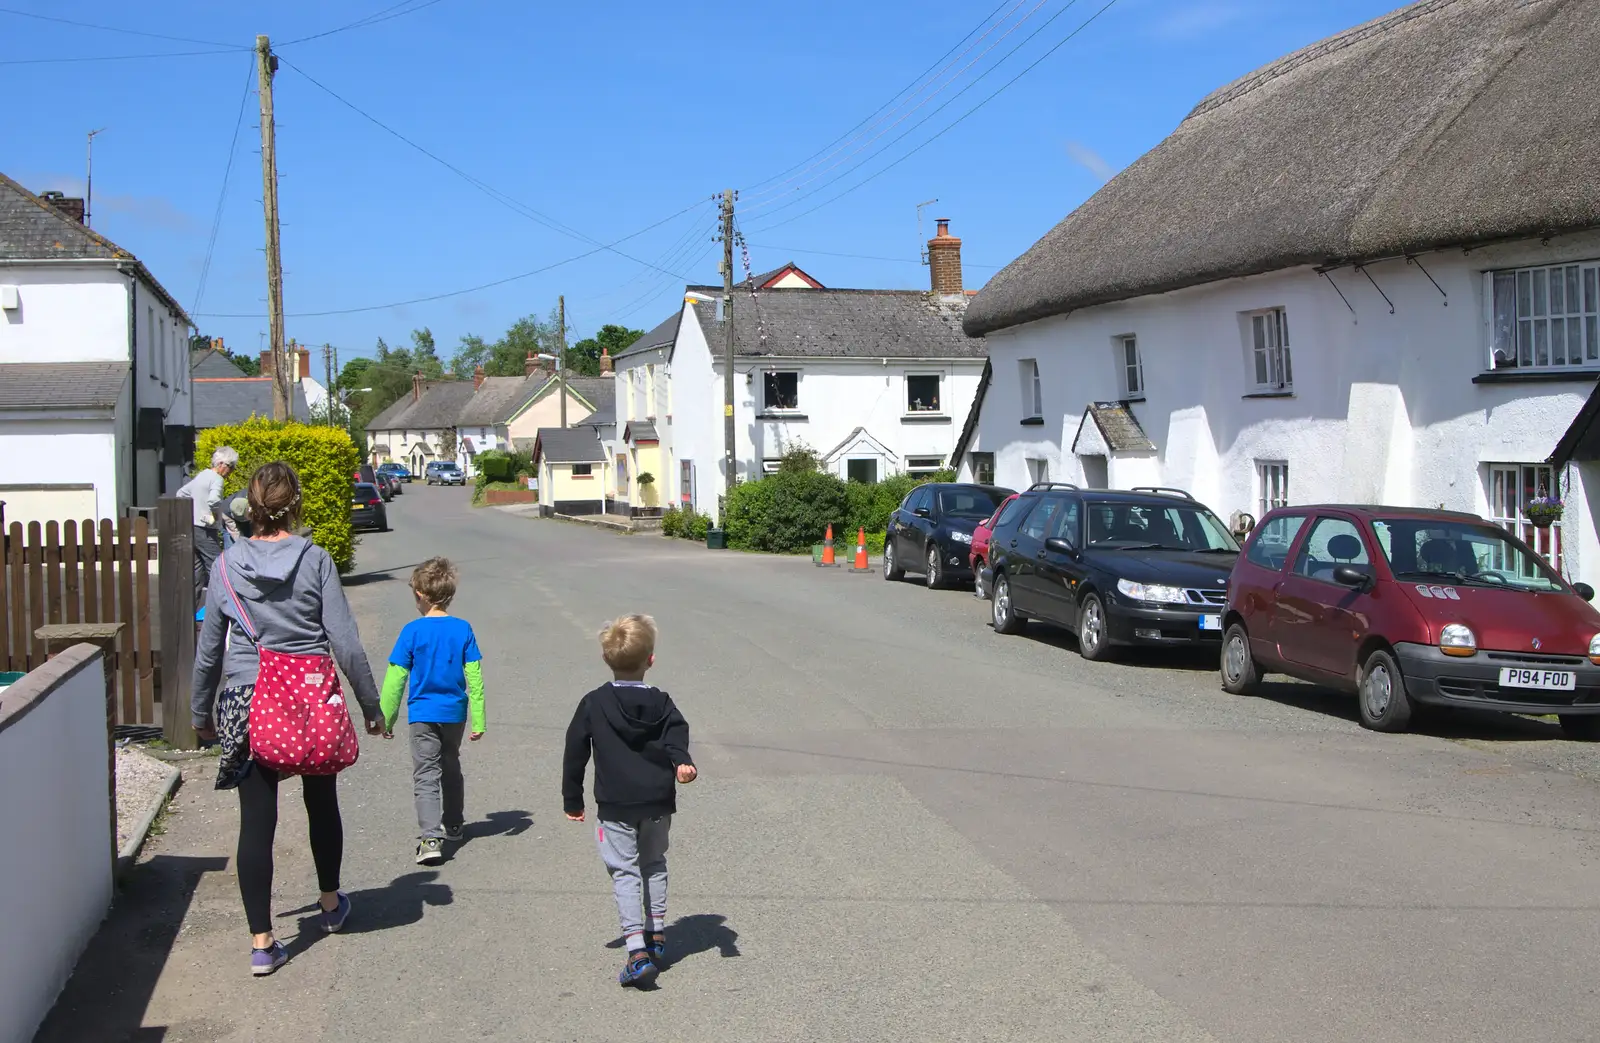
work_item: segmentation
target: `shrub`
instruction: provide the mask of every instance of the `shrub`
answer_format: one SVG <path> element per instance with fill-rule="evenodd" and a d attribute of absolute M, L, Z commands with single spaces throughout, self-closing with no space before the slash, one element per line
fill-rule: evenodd
<path fill-rule="evenodd" d="M 684 534 L 686 512 L 676 506 L 663 512 L 661 519 L 661 530 L 663 535 L 669 537 L 678 537 Z"/>
<path fill-rule="evenodd" d="M 662 532 L 664 536 L 681 538 L 703 542 L 706 537 L 712 521 L 708 515 L 679 507 L 666 509 L 662 516 Z"/>
<path fill-rule="evenodd" d="M 486 481 L 510 481 L 516 472 L 516 463 L 511 455 L 497 450 L 489 450 L 475 456 L 480 478 Z"/>
<path fill-rule="evenodd" d="M 806 551 L 821 539 L 828 524 L 833 524 L 837 531 L 845 522 L 850 509 L 846 483 L 835 475 L 819 471 L 781 470 L 775 474 L 736 486 L 728 496 L 725 517 L 729 546 L 741 549 L 788 553 Z"/>
<path fill-rule="evenodd" d="M 703 543 L 706 539 L 712 523 L 710 516 L 704 513 L 690 512 L 685 515 L 685 527 L 682 534 L 685 538 Z"/>
<path fill-rule="evenodd" d="M 347 432 L 339 428 L 253 418 L 241 424 L 201 430 L 196 441 L 196 459 L 208 462 L 214 450 L 227 444 L 240 454 L 240 466 L 225 482 L 225 494 L 230 495 L 244 488 L 257 467 L 280 459 L 296 469 L 302 484 L 302 524 L 313 528 L 312 541 L 326 550 L 342 573 L 354 565 L 354 543 L 351 526 L 351 499 L 354 473 L 360 463 L 360 454 Z"/>

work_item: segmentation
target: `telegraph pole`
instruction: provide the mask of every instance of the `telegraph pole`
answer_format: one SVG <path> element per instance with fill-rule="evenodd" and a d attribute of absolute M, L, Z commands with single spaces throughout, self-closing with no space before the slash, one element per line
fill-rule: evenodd
<path fill-rule="evenodd" d="M 272 87 L 277 61 L 271 50 L 268 35 L 258 35 L 256 39 L 263 181 L 263 196 L 271 355 L 274 365 L 274 390 L 273 415 L 275 420 L 291 419 L 292 399 L 291 369 L 285 365 L 285 354 L 281 264 Z"/>
<path fill-rule="evenodd" d="M 564 295 L 559 295 L 558 300 L 558 337 L 557 360 L 558 392 L 560 400 L 560 410 L 559 423 L 564 430 L 567 426 L 566 344 L 566 330 L 564 300 Z"/>
<path fill-rule="evenodd" d="M 101 128 L 87 132 L 86 167 L 86 183 L 85 214 L 84 221 L 85 227 L 92 227 L 92 154 L 93 138 L 108 128 Z"/>
<path fill-rule="evenodd" d="M 736 438 L 734 396 L 734 348 L 735 342 L 733 316 L 734 276 L 733 260 L 735 191 L 730 189 L 724 191 L 721 205 L 723 254 L 722 266 L 724 287 L 723 314 L 726 335 L 724 384 L 725 412 L 725 496 L 737 482 L 735 457 L 736 451 Z M 719 511 L 719 525 L 723 524 L 721 511 Z"/>
<path fill-rule="evenodd" d="M 324 343 L 323 351 L 325 366 L 325 406 L 327 413 L 327 422 L 329 426 L 335 426 L 334 410 L 335 396 L 333 377 L 332 349 L 330 344 Z"/>

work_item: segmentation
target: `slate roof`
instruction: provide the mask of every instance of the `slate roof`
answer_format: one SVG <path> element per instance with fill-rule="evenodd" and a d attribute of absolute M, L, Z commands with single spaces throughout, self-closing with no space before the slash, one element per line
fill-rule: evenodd
<path fill-rule="evenodd" d="M 646 441 L 659 441 L 659 435 L 653 423 L 642 420 L 633 420 L 626 425 L 622 440 L 631 442 Z"/>
<path fill-rule="evenodd" d="M 247 375 L 224 354 L 208 349 L 192 353 L 190 368 L 191 377 L 195 379 L 232 379 L 242 377 Z"/>
<path fill-rule="evenodd" d="M 1118 402 L 1096 402 L 1088 405 L 1087 412 L 1097 425 L 1104 438 L 1109 449 L 1116 452 L 1148 452 L 1156 449 L 1132 413 L 1127 404 Z"/>
<path fill-rule="evenodd" d="M 616 393 L 616 382 L 614 376 L 575 377 L 568 380 L 569 389 L 597 410 L 610 409 L 614 412 Z"/>
<path fill-rule="evenodd" d="M 597 428 L 614 425 L 617 421 L 615 406 L 614 402 L 599 409 L 594 413 L 580 421 L 579 425 L 591 428 Z"/>
<path fill-rule="evenodd" d="M 1283 57 L 1211 94 L 1169 136 L 1112 180 L 988 283 L 967 311 L 966 330 L 976 336 L 1088 306 L 1296 266 L 1352 263 L 1501 239 L 1534 238 L 1600 226 L 1600 193 L 1594 189 L 1600 162 L 1600 76 L 1582 74 L 1600 65 L 1600 0 L 1424 0 Z"/>
<path fill-rule="evenodd" d="M 454 427 L 475 391 L 472 381 L 445 380 L 426 383 L 419 400 L 414 400 L 410 390 L 366 425 L 368 431 L 397 430 L 436 430 Z"/>
<path fill-rule="evenodd" d="M 193 426 L 198 429 L 241 423 L 252 416 L 273 417 L 273 382 L 271 377 L 245 377 L 241 375 L 229 378 L 196 378 L 191 382 L 193 417 Z M 295 418 L 304 422 L 310 415 L 310 408 L 301 383 L 296 380 L 293 384 L 292 410 Z M 223 359 L 225 363 L 237 373 L 237 369 Z"/>
<path fill-rule="evenodd" d="M 764 288 L 770 282 L 791 272 L 801 277 L 808 282 L 816 284 L 814 288 L 824 288 L 821 283 L 791 261 L 767 272 L 753 275 L 739 284 L 747 289 L 752 282 L 756 288 Z"/>
<path fill-rule="evenodd" d="M 457 423 L 465 427 L 488 427 L 505 423 L 533 397 L 549 378 L 548 374 L 540 373 L 533 376 L 517 376 L 487 377 L 460 412 Z"/>
<path fill-rule="evenodd" d="M 114 410 L 131 369 L 127 362 L 71 362 L 67 363 L 0 363 L 0 411 L 47 410 Z"/>
<path fill-rule="evenodd" d="M 943 298 L 924 291 L 840 289 L 782 288 L 760 291 L 753 302 L 749 293 L 736 294 L 733 304 L 735 354 L 741 356 L 894 358 L 905 357 L 985 358 L 987 348 L 982 340 L 967 336 L 960 325 L 969 298 Z M 724 325 L 715 319 L 716 304 L 695 302 L 692 307 L 715 355 L 724 351 Z M 718 287 L 688 287 L 706 294 L 721 293 Z"/>
<path fill-rule="evenodd" d="M 192 326 L 191 321 L 181 306 L 133 255 L 59 210 L 9 177 L 0 173 L 0 260 L 16 261 L 39 260 L 84 260 L 125 262 L 152 288 L 165 304 Z"/>
<path fill-rule="evenodd" d="M 615 361 L 645 351 L 662 347 L 671 347 L 675 342 L 682 316 L 681 307 L 621 352 L 611 358 Z"/>
<path fill-rule="evenodd" d="M 607 458 L 598 438 L 593 431 L 583 428 L 539 428 L 535 449 L 535 458 L 548 460 L 553 463 L 603 463 Z"/>

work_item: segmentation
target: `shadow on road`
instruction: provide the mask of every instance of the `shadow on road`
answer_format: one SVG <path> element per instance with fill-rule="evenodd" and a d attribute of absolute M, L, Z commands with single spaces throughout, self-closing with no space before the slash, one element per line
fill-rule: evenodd
<path fill-rule="evenodd" d="M 398 876 L 387 886 L 348 892 L 352 907 L 350 917 L 342 933 L 347 934 L 371 933 L 408 926 L 421 922 L 426 907 L 451 905 L 453 901 L 453 891 L 448 885 L 435 882 L 439 874 L 435 871 L 419 871 Z M 314 903 L 280 913 L 278 918 L 298 917 L 298 935 L 293 939 L 285 942 L 291 957 L 298 955 L 326 936 L 320 925 L 319 905 Z"/>
<path fill-rule="evenodd" d="M 167 1027 L 142 1027 L 143 1018 L 203 874 L 226 870 L 227 859 L 158 855 L 137 865 L 125 876 L 111 912 L 79 960 L 74 973 L 35 1036 L 35 1043 L 83 1043 L 91 1040 L 106 1043 L 159 1043 L 167 1037 Z"/>
<path fill-rule="evenodd" d="M 679 919 L 666 928 L 668 959 L 668 965 L 700 953 L 717 950 L 722 958 L 735 958 L 742 955 L 737 945 L 738 933 L 727 924 L 727 918 L 719 914 L 693 914 Z M 625 939 L 619 937 L 605 944 L 608 949 L 622 949 L 625 945 Z"/>
<path fill-rule="evenodd" d="M 525 810 L 508 810 L 488 813 L 482 821 L 465 823 L 464 828 L 464 842 L 499 836 L 515 836 L 527 831 L 533 824 L 532 814 Z"/>

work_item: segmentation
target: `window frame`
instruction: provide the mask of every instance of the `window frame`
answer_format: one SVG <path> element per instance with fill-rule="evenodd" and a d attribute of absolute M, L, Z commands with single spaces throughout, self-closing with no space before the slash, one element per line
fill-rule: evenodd
<path fill-rule="evenodd" d="M 1487 365 L 1489 370 L 1551 373 L 1600 371 L 1600 259 L 1592 258 L 1484 271 Z M 1557 333 L 1560 333 L 1562 361 L 1555 361 Z M 1573 361 L 1572 335 L 1578 336 L 1577 361 Z M 1562 311 L 1554 312 L 1558 296 Z M 1509 315 L 1502 313 L 1502 305 L 1509 306 Z M 1546 360 L 1538 361 L 1541 346 Z"/>
<path fill-rule="evenodd" d="M 1332 586 L 1343 586 L 1331 578 L 1322 578 L 1301 568 L 1310 563 L 1310 553 L 1319 528 L 1328 523 L 1337 523 L 1349 527 L 1350 532 L 1337 534 L 1354 535 L 1361 547 L 1361 555 L 1366 561 L 1355 560 L 1345 563 L 1355 567 L 1365 567 L 1369 575 L 1372 575 L 1374 554 L 1363 525 L 1353 518 L 1339 514 L 1318 513 L 1310 522 L 1309 527 L 1301 526 L 1306 536 L 1298 541 L 1298 553 L 1289 555 L 1286 574 Z M 1301 532 L 1297 528 L 1296 536 Z"/>
<path fill-rule="evenodd" d="M 1488 505 L 1487 519 L 1520 539 L 1542 557 L 1557 574 L 1564 576 L 1565 555 L 1563 519 L 1556 519 L 1547 527 L 1540 530 L 1527 519 L 1524 510 L 1529 499 L 1528 472 L 1532 472 L 1532 495 L 1558 495 L 1557 470 L 1550 465 L 1537 463 L 1492 462 L 1485 464 L 1485 489 Z M 1514 505 L 1514 512 L 1505 509 Z"/>
<path fill-rule="evenodd" d="M 1295 549 L 1301 533 L 1312 516 L 1305 513 L 1283 513 L 1260 524 L 1254 532 L 1248 546 L 1244 551 L 1245 559 L 1253 565 L 1273 572 L 1282 573 L 1291 566 Z M 1260 560 L 1256 555 L 1256 548 L 1260 546 L 1267 526 L 1280 523 L 1294 525 L 1283 544 L 1283 561 L 1274 567 L 1268 560 Z"/>
<path fill-rule="evenodd" d="M 995 485 L 996 453 L 987 451 L 968 451 L 968 462 L 975 484 Z"/>
<path fill-rule="evenodd" d="M 769 369 L 762 372 L 763 379 L 762 392 L 762 413 L 791 413 L 799 411 L 799 389 L 801 382 L 800 370 L 783 370 Z M 788 405 L 774 404 L 769 397 L 769 388 L 767 380 L 780 377 L 793 376 L 794 386 L 792 404 Z"/>
<path fill-rule="evenodd" d="M 1142 357 L 1137 335 L 1131 333 L 1116 336 L 1114 341 L 1117 364 L 1121 375 L 1120 384 L 1126 401 L 1143 401 L 1146 395 L 1142 363 Z M 1130 349 L 1132 356 L 1131 362 L 1129 358 Z"/>
<path fill-rule="evenodd" d="M 1019 375 L 1023 420 L 1043 419 L 1042 381 L 1037 357 L 1019 359 Z"/>
<path fill-rule="evenodd" d="M 878 467 L 879 461 L 877 457 L 860 457 L 856 458 L 847 458 L 845 462 L 845 475 L 846 481 L 856 481 L 865 484 L 875 484 L 878 480 Z M 867 479 L 854 478 L 849 475 L 853 465 L 869 465 L 872 470 L 872 477 Z"/>
<path fill-rule="evenodd" d="M 914 417 L 946 415 L 941 403 L 943 393 L 943 373 L 907 373 L 904 377 L 904 405 L 905 415 Z M 933 380 L 936 385 L 934 404 L 930 407 L 912 408 L 912 380 Z"/>
<path fill-rule="evenodd" d="M 905 470 L 907 474 L 915 476 L 935 473 L 945 468 L 946 464 L 944 456 L 928 455 L 920 455 L 918 456 L 906 456 L 905 461 Z"/>
<path fill-rule="evenodd" d="M 1256 486 L 1256 497 L 1258 505 L 1258 517 L 1264 517 L 1274 509 L 1289 506 L 1289 462 L 1285 459 L 1256 459 L 1255 464 Z"/>
<path fill-rule="evenodd" d="M 1286 307 L 1278 306 L 1243 313 L 1247 371 L 1251 392 L 1257 394 L 1291 394 L 1294 389 L 1292 369 L 1292 353 Z M 1259 344 L 1257 337 L 1258 321 L 1261 335 Z"/>
<path fill-rule="evenodd" d="M 570 476 L 574 478 L 593 478 L 593 463 L 574 463 L 570 465 Z"/>

